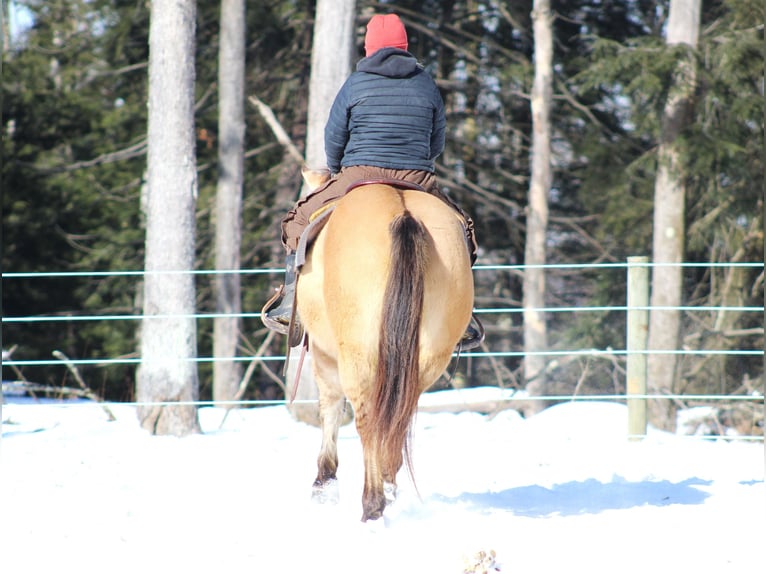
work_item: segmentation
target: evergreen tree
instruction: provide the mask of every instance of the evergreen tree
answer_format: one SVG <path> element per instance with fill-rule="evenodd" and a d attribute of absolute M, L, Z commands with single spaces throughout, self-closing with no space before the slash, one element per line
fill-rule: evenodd
<path fill-rule="evenodd" d="M 146 23 L 142 10 L 129 11 L 113 2 L 57 1 L 25 3 L 33 18 L 32 27 L 4 54 L 3 93 L 3 269 L 7 272 L 104 271 L 110 269 L 139 269 L 142 252 L 138 210 L 138 196 L 144 140 L 145 97 Z M 3 316 L 110 314 L 132 313 L 135 279 L 118 276 L 106 277 L 88 273 L 81 277 L 10 279 L 3 290 Z M 15 358 L 50 359 L 52 350 L 59 349 L 75 359 L 125 355 L 132 352 L 133 322 L 103 322 L 4 324 L 5 344 L 18 346 Z M 109 377 L 93 374 L 99 391 L 113 397 L 127 397 L 121 384 L 127 369 L 115 368 Z M 38 382 L 59 382 L 59 369 L 30 369 L 25 376 Z"/>
<path fill-rule="evenodd" d="M 694 52 L 698 73 L 689 122 L 678 140 L 681 161 L 687 166 L 686 262 L 699 262 L 701 267 L 684 270 L 683 301 L 696 305 L 720 305 L 727 300 L 741 306 L 762 305 L 762 271 L 752 268 L 710 268 L 703 264 L 761 260 L 763 256 L 762 234 L 761 193 L 764 184 L 763 143 L 764 96 L 761 83 L 764 31 L 751 23 L 764 20 L 762 3 L 744 0 L 737 2 L 708 2 L 703 8 L 699 48 Z M 592 44 L 590 67 L 576 77 L 577 88 L 589 96 L 605 93 L 605 103 L 622 115 L 622 130 L 613 134 L 614 144 L 602 147 L 602 154 L 590 154 L 590 163 L 581 170 L 584 181 L 580 196 L 588 210 L 598 214 L 597 202 L 602 205 L 596 237 L 614 253 L 637 254 L 649 253 L 653 185 L 658 163 L 656 144 L 659 140 L 662 112 L 677 60 L 687 54 L 689 49 L 663 46 L 661 30 L 655 27 L 650 35 L 618 41 L 598 37 Z M 686 313 L 683 319 L 682 344 L 692 348 L 762 348 L 763 330 L 754 326 L 762 321 L 759 314 L 723 311 L 704 316 L 699 313 Z M 695 392 L 734 392 L 762 374 L 762 361 L 745 357 L 705 356 L 684 357 L 679 374 L 679 390 Z"/>

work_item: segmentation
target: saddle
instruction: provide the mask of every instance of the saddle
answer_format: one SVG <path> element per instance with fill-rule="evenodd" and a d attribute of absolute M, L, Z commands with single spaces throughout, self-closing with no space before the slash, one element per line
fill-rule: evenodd
<path fill-rule="evenodd" d="M 321 207 L 309 216 L 309 224 L 302 233 L 298 243 L 298 248 L 296 252 L 296 265 L 299 270 L 305 262 L 306 257 L 306 253 L 328 220 L 330 215 L 334 210 L 338 200 L 335 200 Z M 376 178 L 372 179 L 361 180 L 351 183 L 346 190 L 347 193 L 361 186 L 377 184 L 382 185 L 388 185 L 399 189 L 419 191 L 426 191 L 421 185 L 409 181 L 390 178 Z"/>

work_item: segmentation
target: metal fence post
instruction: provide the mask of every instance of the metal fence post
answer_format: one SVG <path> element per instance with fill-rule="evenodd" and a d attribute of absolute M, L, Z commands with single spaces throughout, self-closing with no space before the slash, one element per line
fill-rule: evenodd
<path fill-rule="evenodd" d="M 628 257 L 627 298 L 627 378 L 626 385 L 628 413 L 628 437 L 635 440 L 646 435 L 647 425 L 647 358 L 646 354 L 648 334 L 649 274 L 648 257 L 644 256 Z"/>

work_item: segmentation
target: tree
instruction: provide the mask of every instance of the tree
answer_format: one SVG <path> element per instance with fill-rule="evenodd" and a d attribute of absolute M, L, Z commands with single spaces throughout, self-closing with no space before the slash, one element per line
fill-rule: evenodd
<path fill-rule="evenodd" d="M 241 365 L 237 362 L 224 359 L 236 357 L 241 322 L 238 316 L 242 311 L 240 273 L 220 273 L 239 270 L 242 222 L 242 201 L 244 146 L 245 12 L 245 0 L 221 0 L 219 62 L 218 158 L 219 168 L 216 199 L 215 236 L 215 262 L 217 273 L 215 281 L 216 315 L 214 320 L 213 349 L 214 360 L 213 373 L 213 398 L 217 401 L 233 400 L 237 393 L 242 373 Z"/>
<path fill-rule="evenodd" d="M 313 168 L 326 167 L 326 160 L 324 145 L 324 129 L 328 115 L 336 94 L 351 71 L 355 35 L 354 24 L 356 20 L 356 0 L 317 0 L 311 60 L 311 74 L 309 84 L 309 98 L 305 156 L 307 165 Z M 309 190 L 303 189 L 304 195 Z"/>
<path fill-rule="evenodd" d="M 148 166 L 147 174 L 145 275 L 143 297 L 144 316 L 140 344 L 142 362 L 137 375 L 137 399 L 139 403 L 138 416 L 142 427 L 155 434 L 185 435 L 199 431 L 196 405 L 185 403 L 197 401 L 199 391 L 196 356 L 195 287 L 192 273 L 195 259 L 195 208 L 197 193 L 196 160 L 194 125 L 195 0 L 179 0 L 175 2 L 153 2 L 151 6 L 149 68 Z"/>
<path fill-rule="evenodd" d="M 525 264 L 529 266 L 524 272 L 523 285 L 524 343 L 524 372 L 527 388 L 531 396 L 544 395 L 546 387 L 545 374 L 546 361 L 543 356 L 529 354 L 547 350 L 547 330 L 544 311 L 545 303 L 545 270 L 542 266 L 546 261 L 546 236 L 548 221 L 548 196 L 552 183 L 551 160 L 551 130 L 550 115 L 553 77 L 553 40 L 552 19 L 549 0 L 535 0 L 532 14 L 534 37 L 534 63 L 535 73 L 531 102 L 533 131 L 532 138 L 530 185 L 526 221 Z M 540 401 L 531 401 L 531 412 L 542 410 L 545 405 Z"/>
<path fill-rule="evenodd" d="M 599 243 L 622 260 L 625 256 L 643 253 L 651 243 L 656 174 L 660 167 L 657 150 L 670 88 L 678 73 L 679 56 L 695 60 L 695 79 L 689 119 L 674 143 L 682 171 L 685 196 L 684 260 L 701 266 L 684 267 L 683 305 L 717 307 L 762 305 L 762 270 L 727 267 L 728 262 L 763 260 L 761 203 L 764 181 L 763 156 L 763 120 L 766 103 L 762 89 L 764 30 L 752 23 L 765 20 L 764 4 L 757 0 L 744 0 L 736 2 L 713 2 L 702 11 L 698 50 L 691 50 L 688 45 L 667 45 L 664 36 L 667 23 L 667 9 L 630 16 L 642 29 L 617 38 L 602 33 L 586 52 L 592 64 L 575 78 L 575 90 L 582 102 L 601 102 L 591 108 L 596 119 L 608 117 L 606 110 L 616 110 L 619 121 L 608 126 L 589 147 L 575 149 L 575 157 L 584 157 L 588 163 L 569 171 L 580 178 L 580 199 L 597 225 L 589 226 Z M 750 392 L 764 367 L 759 357 L 702 353 L 678 357 L 674 388 L 665 390 L 692 394 Z M 676 347 L 703 351 L 707 349 L 750 349 L 762 346 L 763 327 L 758 314 L 723 309 L 706 314 L 695 312 L 681 314 L 683 337 Z M 613 313 L 608 320 L 578 321 L 578 345 L 604 346 L 615 339 L 615 326 L 619 326 L 620 317 Z M 619 281 L 599 286 L 590 298 L 600 303 L 625 300 Z M 672 422 L 673 416 L 663 399 L 659 416 Z"/>
<path fill-rule="evenodd" d="M 18 3 L 29 11 L 29 27 L 14 37 L 10 52 L 3 55 L 2 141 L 3 271 L 47 272 L 140 269 L 143 259 L 143 232 L 139 219 L 138 183 L 145 168 L 146 92 L 146 56 L 148 49 L 148 11 L 140 7 L 81 0 L 54 0 Z M 136 278 L 123 276 L 102 277 L 88 276 L 15 279 L 11 288 L 3 290 L 3 315 L 46 315 L 66 309 L 75 314 L 133 313 Z M 17 356 L 48 358 L 56 348 L 77 359 L 124 355 L 135 352 L 135 321 L 90 321 L 62 328 L 62 323 L 3 324 L 3 335 L 19 347 Z M 81 376 L 111 400 L 132 400 L 134 368 L 116 364 L 107 368 L 83 365 Z M 60 365 L 24 369 L 29 380 L 58 384 L 63 383 Z"/>
<path fill-rule="evenodd" d="M 689 120 L 695 86 L 695 68 L 693 52 L 698 44 L 701 10 L 701 0 L 671 0 L 666 41 L 669 46 L 683 46 L 663 112 L 654 195 L 654 218 L 652 259 L 655 264 L 652 273 L 651 307 L 649 325 L 649 351 L 665 351 L 678 349 L 681 338 L 681 312 L 679 308 L 683 299 L 682 269 L 680 265 L 684 260 L 686 226 L 685 211 L 688 172 L 681 157 L 680 137 Z M 648 379 L 651 392 L 671 393 L 677 390 L 678 362 L 676 355 L 655 353 L 648 356 Z M 650 417 L 655 425 L 670 430 L 675 428 L 674 401 L 656 400 L 650 403 Z"/>
<path fill-rule="evenodd" d="M 311 61 L 311 74 L 309 84 L 309 94 L 306 154 L 306 163 L 314 169 L 326 165 L 326 158 L 324 148 L 324 128 L 335 96 L 351 70 L 351 59 L 354 42 L 354 26 L 357 0 L 317 0 Z M 318 398 L 318 392 L 308 367 L 304 367 L 299 381 L 294 381 L 298 386 L 296 398 L 303 400 L 313 400 Z M 313 424 L 319 424 L 317 404 L 298 402 L 290 407 L 292 414 L 299 420 Z M 288 388 L 292 385 L 297 369 L 297 361 L 292 361 L 287 370 Z M 309 190 L 305 185 L 301 195 L 307 194 Z M 296 358 L 294 352 L 291 357 Z"/>
<path fill-rule="evenodd" d="M 108 0 L 18 0 L 30 12 L 29 25 L 2 56 L 2 271 L 50 272 L 51 277 L 3 278 L 3 316 L 94 315 L 140 315 L 142 303 L 136 300 L 137 278 L 129 275 L 59 277 L 56 272 L 137 270 L 143 267 L 145 238 L 138 193 L 145 173 L 149 3 Z M 678 53 L 689 49 L 665 44 L 668 2 L 599 2 L 552 3 L 555 71 L 551 115 L 553 155 L 546 260 L 550 263 L 621 262 L 651 246 L 657 150 L 662 115 Z M 448 116 L 446 149 L 436 165 L 441 185 L 475 219 L 482 264 L 521 264 L 524 256 L 532 155 L 533 1 L 489 2 L 398 0 L 395 9 L 406 20 L 411 50 L 435 78 L 445 100 Z M 763 60 L 763 0 L 710 1 L 702 12 L 693 118 L 677 141 L 686 175 L 685 261 L 699 264 L 762 261 L 763 220 L 759 208 L 763 186 Z M 763 376 L 762 357 L 703 353 L 707 349 L 754 349 L 763 345 L 761 314 L 722 308 L 762 305 L 763 268 L 685 267 L 683 304 L 723 309 L 682 315 L 683 346 L 703 352 L 683 356 L 678 373 L 679 392 L 693 394 L 746 392 Z M 268 104 L 302 156 L 305 148 L 315 2 L 247 2 L 247 90 Z M 241 259 L 252 267 L 273 267 L 283 256 L 278 223 L 297 197 L 301 176 L 255 109 L 248 109 Z M 215 268 L 213 224 L 216 192 L 218 50 L 221 0 L 198 1 L 196 67 L 198 145 L 197 268 Z M 136 352 L 136 320 L 3 322 L 4 340 L 19 345 L 14 358 L 49 359 L 54 348 L 76 359 L 119 358 Z M 580 307 L 624 304 L 622 271 L 546 271 L 546 306 Z M 550 313 L 546 318 L 547 339 L 561 349 L 604 348 L 623 344 L 624 312 Z M 620 363 L 570 357 L 548 362 L 548 394 L 619 391 Z M 475 273 L 477 308 L 521 307 L 523 275 L 515 270 Z M 523 361 L 513 352 L 511 357 L 462 359 L 456 367 L 470 382 L 523 386 Z M 82 365 L 82 377 L 109 400 L 134 400 L 136 369 L 122 364 L 98 364 Z M 483 314 L 489 350 L 502 352 L 523 349 L 522 313 Z M 247 398 L 278 399 L 281 391 L 267 361 L 255 368 Z M 259 273 L 242 282 L 243 310 L 258 310 L 275 279 Z M 52 384 L 67 383 L 61 365 L 25 366 L 25 378 Z M 216 312 L 213 280 L 196 284 L 198 314 Z M 257 318 L 244 317 L 240 344 L 257 352 L 261 323 Z M 198 322 L 199 356 L 213 355 L 213 320 Z M 200 396 L 211 399 L 213 363 L 199 362 Z M 358 1 L 361 25 L 373 3 Z M 283 354 L 278 340 L 266 354 Z"/>

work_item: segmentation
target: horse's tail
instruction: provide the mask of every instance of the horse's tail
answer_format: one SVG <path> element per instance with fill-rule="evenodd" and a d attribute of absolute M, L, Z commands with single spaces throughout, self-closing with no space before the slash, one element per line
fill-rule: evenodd
<path fill-rule="evenodd" d="M 372 400 L 371 426 L 375 435 L 374 442 L 379 461 L 386 467 L 386 462 L 401 461 L 402 453 L 408 469 L 414 480 L 410 447 L 411 426 L 420 394 L 419 367 L 419 336 L 424 294 L 424 278 L 429 237 L 425 228 L 408 210 L 393 220 L 390 227 L 392 241 L 391 266 L 383 302 L 378 361 Z"/>

